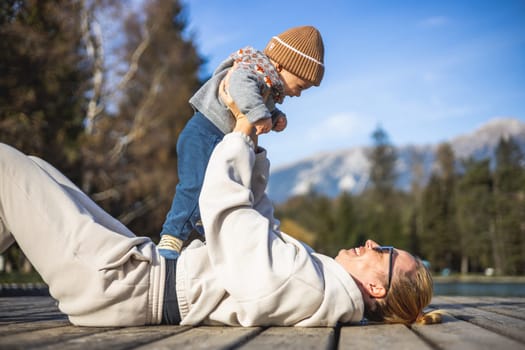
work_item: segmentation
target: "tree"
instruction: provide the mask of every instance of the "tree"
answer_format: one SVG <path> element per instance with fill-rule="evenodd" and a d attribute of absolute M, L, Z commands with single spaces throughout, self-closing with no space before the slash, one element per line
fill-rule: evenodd
<path fill-rule="evenodd" d="M 144 15 L 130 14 L 125 22 L 126 40 L 122 50 L 123 58 L 133 70 L 127 77 L 126 83 L 119 94 L 120 98 L 116 115 L 98 118 L 84 151 L 90 160 L 86 167 L 84 185 L 104 207 L 137 233 L 157 236 L 173 198 L 177 177 L 176 141 L 180 132 L 193 112 L 188 102 L 189 98 L 199 86 L 198 71 L 202 61 L 198 55 L 191 39 L 185 37 L 186 23 L 182 6 L 178 0 L 156 0 L 144 3 Z"/>
<path fill-rule="evenodd" d="M 461 256 L 461 273 L 467 274 L 471 269 L 480 271 L 484 267 L 488 267 L 491 261 L 490 248 L 490 229 L 493 204 L 492 197 L 492 179 L 490 171 L 490 159 L 479 160 L 469 159 L 462 162 L 465 172 L 457 182 L 456 209 L 458 229 L 458 242 L 461 248 L 460 252 Z"/>
<path fill-rule="evenodd" d="M 390 143 L 387 133 L 379 126 L 373 133 L 372 136 L 374 143 L 373 147 L 369 153 L 368 157 L 371 163 L 370 174 L 370 182 L 376 193 L 381 196 L 387 196 L 392 193 L 394 188 L 396 179 L 395 164 L 397 160 L 397 155 L 395 149 Z"/>
<path fill-rule="evenodd" d="M 314 247 L 317 236 L 313 233 L 307 230 L 299 224 L 293 220 L 285 218 L 281 222 L 281 231 L 282 231 L 303 242 Z"/>
<path fill-rule="evenodd" d="M 278 207 L 275 213 L 276 217 L 284 221 L 291 220 L 308 232 L 314 235 L 315 248 L 320 252 L 329 255 L 334 255 L 341 246 L 335 246 L 336 238 L 335 228 L 337 224 L 334 220 L 333 208 L 334 206 L 332 199 L 318 193 L 312 188 L 307 194 L 294 197 Z"/>
<path fill-rule="evenodd" d="M 525 274 L 525 178 L 524 157 L 518 144 L 512 139 L 505 139 L 501 138 L 496 149 L 496 166 L 494 172 L 494 201 L 495 205 L 494 216 L 494 223 L 491 232 L 495 269 L 497 273 L 508 274 Z"/>
<path fill-rule="evenodd" d="M 364 194 L 365 206 L 368 209 L 364 216 L 367 226 L 364 231 L 366 235 L 370 235 L 380 242 L 390 242 L 387 244 L 393 244 L 402 245 L 402 229 L 401 214 L 399 206 L 399 197 L 395 190 L 395 184 L 397 177 L 395 169 L 397 158 L 396 150 L 390 142 L 387 133 L 379 126 L 372 134 L 374 144 L 368 154 L 370 165 L 370 189 Z"/>
<path fill-rule="evenodd" d="M 78 183 L 81 165 L 78 143 L 82 130 L 85 96 L 87 89 L 85 82 L 88 72 L 78 24 L 82 5 L 79 1 L 19 0 L 7 0 L 0 2 L 0 142 L 10 144 L 23 152 L 42 157 L 65 173 L 74 181 Z M 29 272 L 30 264 L 15 243 L 6 253 L 9 263 L 24 272 Z"/>
<path fill-rule="evenodd" d="M 58 167 L 74 180 L 78 180 L 79 163 L 78 138 L 82 131 L 85 97 L 87 89 L 85 81 L 88 74 L 79 25 L 81 6 L 80 1 L 16 0 L 0 2 L 0 141 L 10 144 L 24 152 L 38 155 Z"/>
<path fill-rule="evenodd" d="M 456 243 L 457 237 L 457 231 L 455 219 L 455 156 L 450 144 L 444 143 L 439 146 L 437 152 L 437 157 L 436 168 L 433 172 L 429 181 L 423 192 L 421 211 L 422 223 L 421 246 L 423 254 L 431 263 L 435 269 L 439 270 L 454 267 L 460 254 L 459 247 Z"/>
<path fill-rule="evenodd" d="M 354 201 L 351 194 L 347 192 L 342 192 L 336 199 L 334 204 L 335 208 L 334 211 L 335 215 L 334 220 L 334 230 L 332 246 L 333 246 L 332 250 L 335 254 L 337 250 L 343 247 L 353 247 L 364 243 L 359 240 L 360 238 L 357 231 L 357 223 L 358 219 L 356 215 L 356 211 L 354 207 Z"/>
<path fill-rule="evenodd" d="M 133 62 L 118 84 L 108 84 L 107 80 L 113 80 L 109 77 L 115 75 L 117 69 L 108 64 L 108 57 L 116 56 L 112 50 L 106 54 L 106 49 L 112 47 L 110 41 L 117 42 L 121 39 L 113 34 L 122 32 L 118 29 L 119 21 L 111 21 L 111 27 L 113 32 L 109 40 L 105 40 L 101 22 L 108 22 L 109 17 L 113 18 L 121 15 L 123 5 L 117 0 L 78 0 L 82 2 L 82 9 L 80 19 L 80 25 L 85 51 L 90 63 L 90 77 L 89 81 L 90 89 L 86 106 L 86 111 L 84 121 L 84 130 L 87 135 L 92 135 L 97 120 L 106 113 L 106 106 L 112 104 L 114 96 L 128 83 L 136 68 L 136 62 L 143 51 L 143 46 L 137 47 L 137 54 Z"/>
<path fill-rule="evenodd" d="M 407 249 L 414 254 L 418 255 L 422 255 L 421 246 L 422 221 L 421 216 L 422 195 L 425 185 L 425 155 L 415 147 L 412 147 L 409 152 L 410 157 L 411 179 L 411 190 L 409 194 L 409 198 L 407 202 L 406 209 L 407 214 L 406 225 L 408 232 L 408 240 Z"/>

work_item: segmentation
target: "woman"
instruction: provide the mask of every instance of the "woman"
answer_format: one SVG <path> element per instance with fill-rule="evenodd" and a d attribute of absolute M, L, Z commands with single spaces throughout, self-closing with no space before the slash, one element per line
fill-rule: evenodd
<path fill-rule="evenodd" d="M 177 260 L 165 260 L 149 238 L 136 236 L 120 223 L 102 210 L 63 175 L 43 160 L 26 156 L 6 145 L 0 145 L 0 253 L 15 240 L 49 286 L 50 293 L 73 324 L 88 326 L 122 326 L 166 323 L 188 325 L 198 324 L 244 326 L 272 325 L 333 326 L 338 322 L 358 322 L 364 317 L 373 320 L 409 324 L 423 319 L 422 310 L 430 301 L 432 293 L 432 279 L 419 260 L 402 250 L 380 247 L 370 239 L 364 246 L 341 251 L 335 259 L 316 253 L 306 245 L 279 231 L 279 222 L 273 218 L 273 208 L 265 193 L 269 171 L 265 150 L 256 146 L 250 137 L 253 127 L 244 119 L 240 119 L 233 132 L 225 137 L 212 154 L 199 200 L 207 243 L 194 242 L 185 249 Z"/>

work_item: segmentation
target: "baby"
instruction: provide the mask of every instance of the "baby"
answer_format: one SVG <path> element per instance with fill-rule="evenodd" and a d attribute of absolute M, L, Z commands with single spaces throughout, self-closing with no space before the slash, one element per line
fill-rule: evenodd
<path fill-rule="evenodd" d="M 263 53 L 251 47 L 240 49 L 220 64 L 211 77 L 189 100 L 195 111 L 194 115 L 188 122 L 178 138 L 177 147 L 179 181 L 171 208 L 164 222 L 158 247 L 160 254 L 167 259 L 174 259 L 178 257 L 183 244 L 193 229 L 203 235 L 198 202 L 205 171 L 212 151 L 225 135 L 232 131 L 238 118 L 246 118 L 253 126 L 254 137 L 272 130 L 281 131 L 287 127 L 287 117 L 274 105 L 281 104 L 286 96 L 300 96 L 302 91 L 314 86 L 319 86 L 324 74 L 324 47 L 321 35 L 317 29 L 311 26 L 300 26 L 288 30 L 271 38 Z"/>

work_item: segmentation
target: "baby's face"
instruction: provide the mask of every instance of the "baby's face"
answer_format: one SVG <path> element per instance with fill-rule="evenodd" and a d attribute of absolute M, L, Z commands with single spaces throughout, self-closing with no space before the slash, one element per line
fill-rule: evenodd
<path fill-rule="evenodd" d="M 301 92 L 311 87 L 313 84 L 296 76 L 285 69 L 283 69 L 280 73 L 282 79 L 284 83 L 284 95 L 292 97 L 294 96 L 299 97 L 301 94 Z"/>

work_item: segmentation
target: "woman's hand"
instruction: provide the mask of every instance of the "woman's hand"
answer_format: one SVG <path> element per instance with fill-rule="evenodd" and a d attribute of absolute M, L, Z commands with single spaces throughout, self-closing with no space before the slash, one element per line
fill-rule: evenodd
<path fill-rule="evenodd" d="M 253 123 L 255 130 L 256 135 L 258 135 L 270 132 L 271 129 L 272 131 L 272 122 L 271 118 L 266 118 L 258 120 L 257 121 Z"/>

